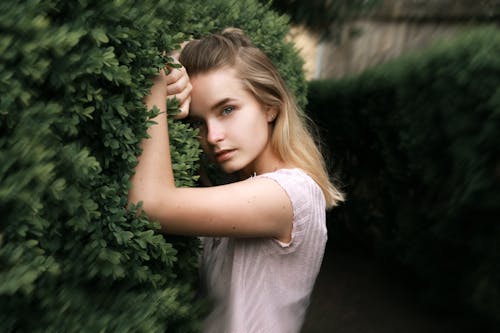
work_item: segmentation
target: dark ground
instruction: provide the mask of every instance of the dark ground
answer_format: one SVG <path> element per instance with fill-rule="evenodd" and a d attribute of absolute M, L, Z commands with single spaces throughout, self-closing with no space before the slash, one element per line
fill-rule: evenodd
<path fill-rule="evenodd" d="M 477 332 L 458 317 L 446 317 L 435 315 L 417 301 L 416 288 L 406 281 L 402 274 L 390 271 L 366 256 L 327 248 L 321 271 L 318 277 L 302 333 L 436 333 L 454 333 Z"/>

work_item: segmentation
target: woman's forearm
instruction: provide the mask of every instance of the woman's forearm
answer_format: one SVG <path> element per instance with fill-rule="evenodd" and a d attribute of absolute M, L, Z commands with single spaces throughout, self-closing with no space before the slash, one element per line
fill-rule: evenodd
<path fill-rule="evenodd" d="M 156 106 L 160 112 L 153 120 L 157 124 L 153 124 L 148 130 L 149 138 L 143 139 L 141 143 L 142 153 L 138 158 L 138 165 L 136 166 L 135 173 L 131 180 L 132 186 L 129 192 L 129 203 L 137 203 L 143 200 L 143 208 L 149 215 L 160 203 L 163 191 L 175 188 L 175 184 L 172 171 L 166 112 L 166 101 L 167 97 L 165 93 L 159 89 L 155 85 L 145 100 L 146 108 L 151 109 Z"/>
<path fill-rule="evenodd" d="M 135 173 L 131 180 L 131 186 L 128 199 L 129 203 L 136 204 L 142 200 L 143 208 L 150 218 L 158 218 L 165 209 L 165 205 L 171 202 L 172 195 L 176 190 L 172 167 L 168 132 L 166 100 L 175 98 L 180 101 L 180 113 L 175 117 L 180 118 L 187 116 L 189 110 L 191 86 L 189 78 L 184 67 L 176 68 L 161 69 L 158 74 L 153 80 L 153 85 L 149 93 L 144 100 L 147 109 L 159 108 L 160 113 L 152 121 L 157 122 L 147 129 L 149 137 L 141 142 L 142 153 L 138 158 L 138 164 L 135 169 Z"/>

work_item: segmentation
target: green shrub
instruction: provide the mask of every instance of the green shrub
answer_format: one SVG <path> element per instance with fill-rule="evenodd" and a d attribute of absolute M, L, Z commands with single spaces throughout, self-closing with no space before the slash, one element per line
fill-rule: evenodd
<path fill-rule="evenodd" d="M 317 81 L 310 84 L 308 97 L 311 116 L 323 128 L 327 144 L 346 184 L 347 202 L 341 209 L 333 212 L 332 237 L 338 242 L 348 239 L 368 248 L 377 250 L 380 255 L 394 259 L 416 272 L 427 288 L 427 300 L 446 308 L 457 310 L 457 304 L 495 321 L 500 321 L 500 250 L 500 225 L 497 220 L 500 213 L 500 35 L 495 27 L 464 34 L 449 42 L 444 42 L 422 53 L 408 56 L 350 78 L 336 81 Z"/>
<path fill-rule="evenodd" d="M 279 65 L 291 87 L 299 94 L 301 104 L 305 104 L 305 85 L 300 60 L 292 46 L 282 40 L 287 31 L 286 20 L 254 1 L 151 1 L 139 2 L 127 0 L 103 1 L 34 1 L 0 2 L 0 332 L 90 332 L 105 331 L 128 332 L 196 331 L 203 312 L 202 302 L 196 298 L 197 268 L 199 245 L 196 238 L 167 237 L 159 232 L 159 225 L 125 210 L 129 181 L 139 153 L 138 143 L 146 136 L 148 113 L 141 102 L 150 85 L 149 79 L 166 60 L 160 56 L 162 50 L 170 51 L 190 35 L 199 36 L 230 26 L 239 26 L 248 31 Z M 181 122 L 169 121 L 175 177 L 179 186 L 192 186 L 196 183 L 199 148 L 194 131 Z"/>

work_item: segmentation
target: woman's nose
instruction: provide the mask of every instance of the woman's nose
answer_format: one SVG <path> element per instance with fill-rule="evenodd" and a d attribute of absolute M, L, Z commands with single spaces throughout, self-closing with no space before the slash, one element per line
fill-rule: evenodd
<path fill-rule="evenodd" d="M 224 139 L 224 130 L 220 123 L 219 123 L 215 121 L 211 121 L 207 122 L 207 133 L 206 138 L 208 143 L 212 145 L 215 145 Z"/>

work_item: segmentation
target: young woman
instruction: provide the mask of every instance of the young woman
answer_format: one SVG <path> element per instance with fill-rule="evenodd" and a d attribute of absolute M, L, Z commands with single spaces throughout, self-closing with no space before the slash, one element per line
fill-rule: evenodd
<path fill-rule="evenodd" d="M 320 267 L 327 238 L 325 222 L 325 209 L 334 206 L 344 198 L 329 180 L 322 157 L 293 98 L 276 69 L 264 53 L 253 45 L 240 29 L 228 29 L 222 33 L 189 42 L 180 54 L 180 62 L 184 67 L 179 70 L 172 69 L 167 76 L 163 70 L 156 78 L 150 93 L 145 100 L 147 108 L 157 107 L 163 112 L 154 119 L 158 123 L 149 129 L 150 138 L 142 142 L 142 151 L 128 198 L 133 204 L 143 200 L 143 208 L 150 218 L 159 221 L 166 233 L 203 236 L 204 248 L 202 267 L 209 294 L 214 301 L 214 308 L 205 322 L 204 332 L 259 332 L 288 333 L 300 330 L 313 286 Z M 188 115 L 192 124 L 198 127 L 201 144 L 204 151 L 225 173 L 237 175 L 240 180 L 227 185 L 199 188 L 175 188 L 171 164 L 167 129 L 165 99 L 175 97 L 181 101 L 181 118 Z"/>

